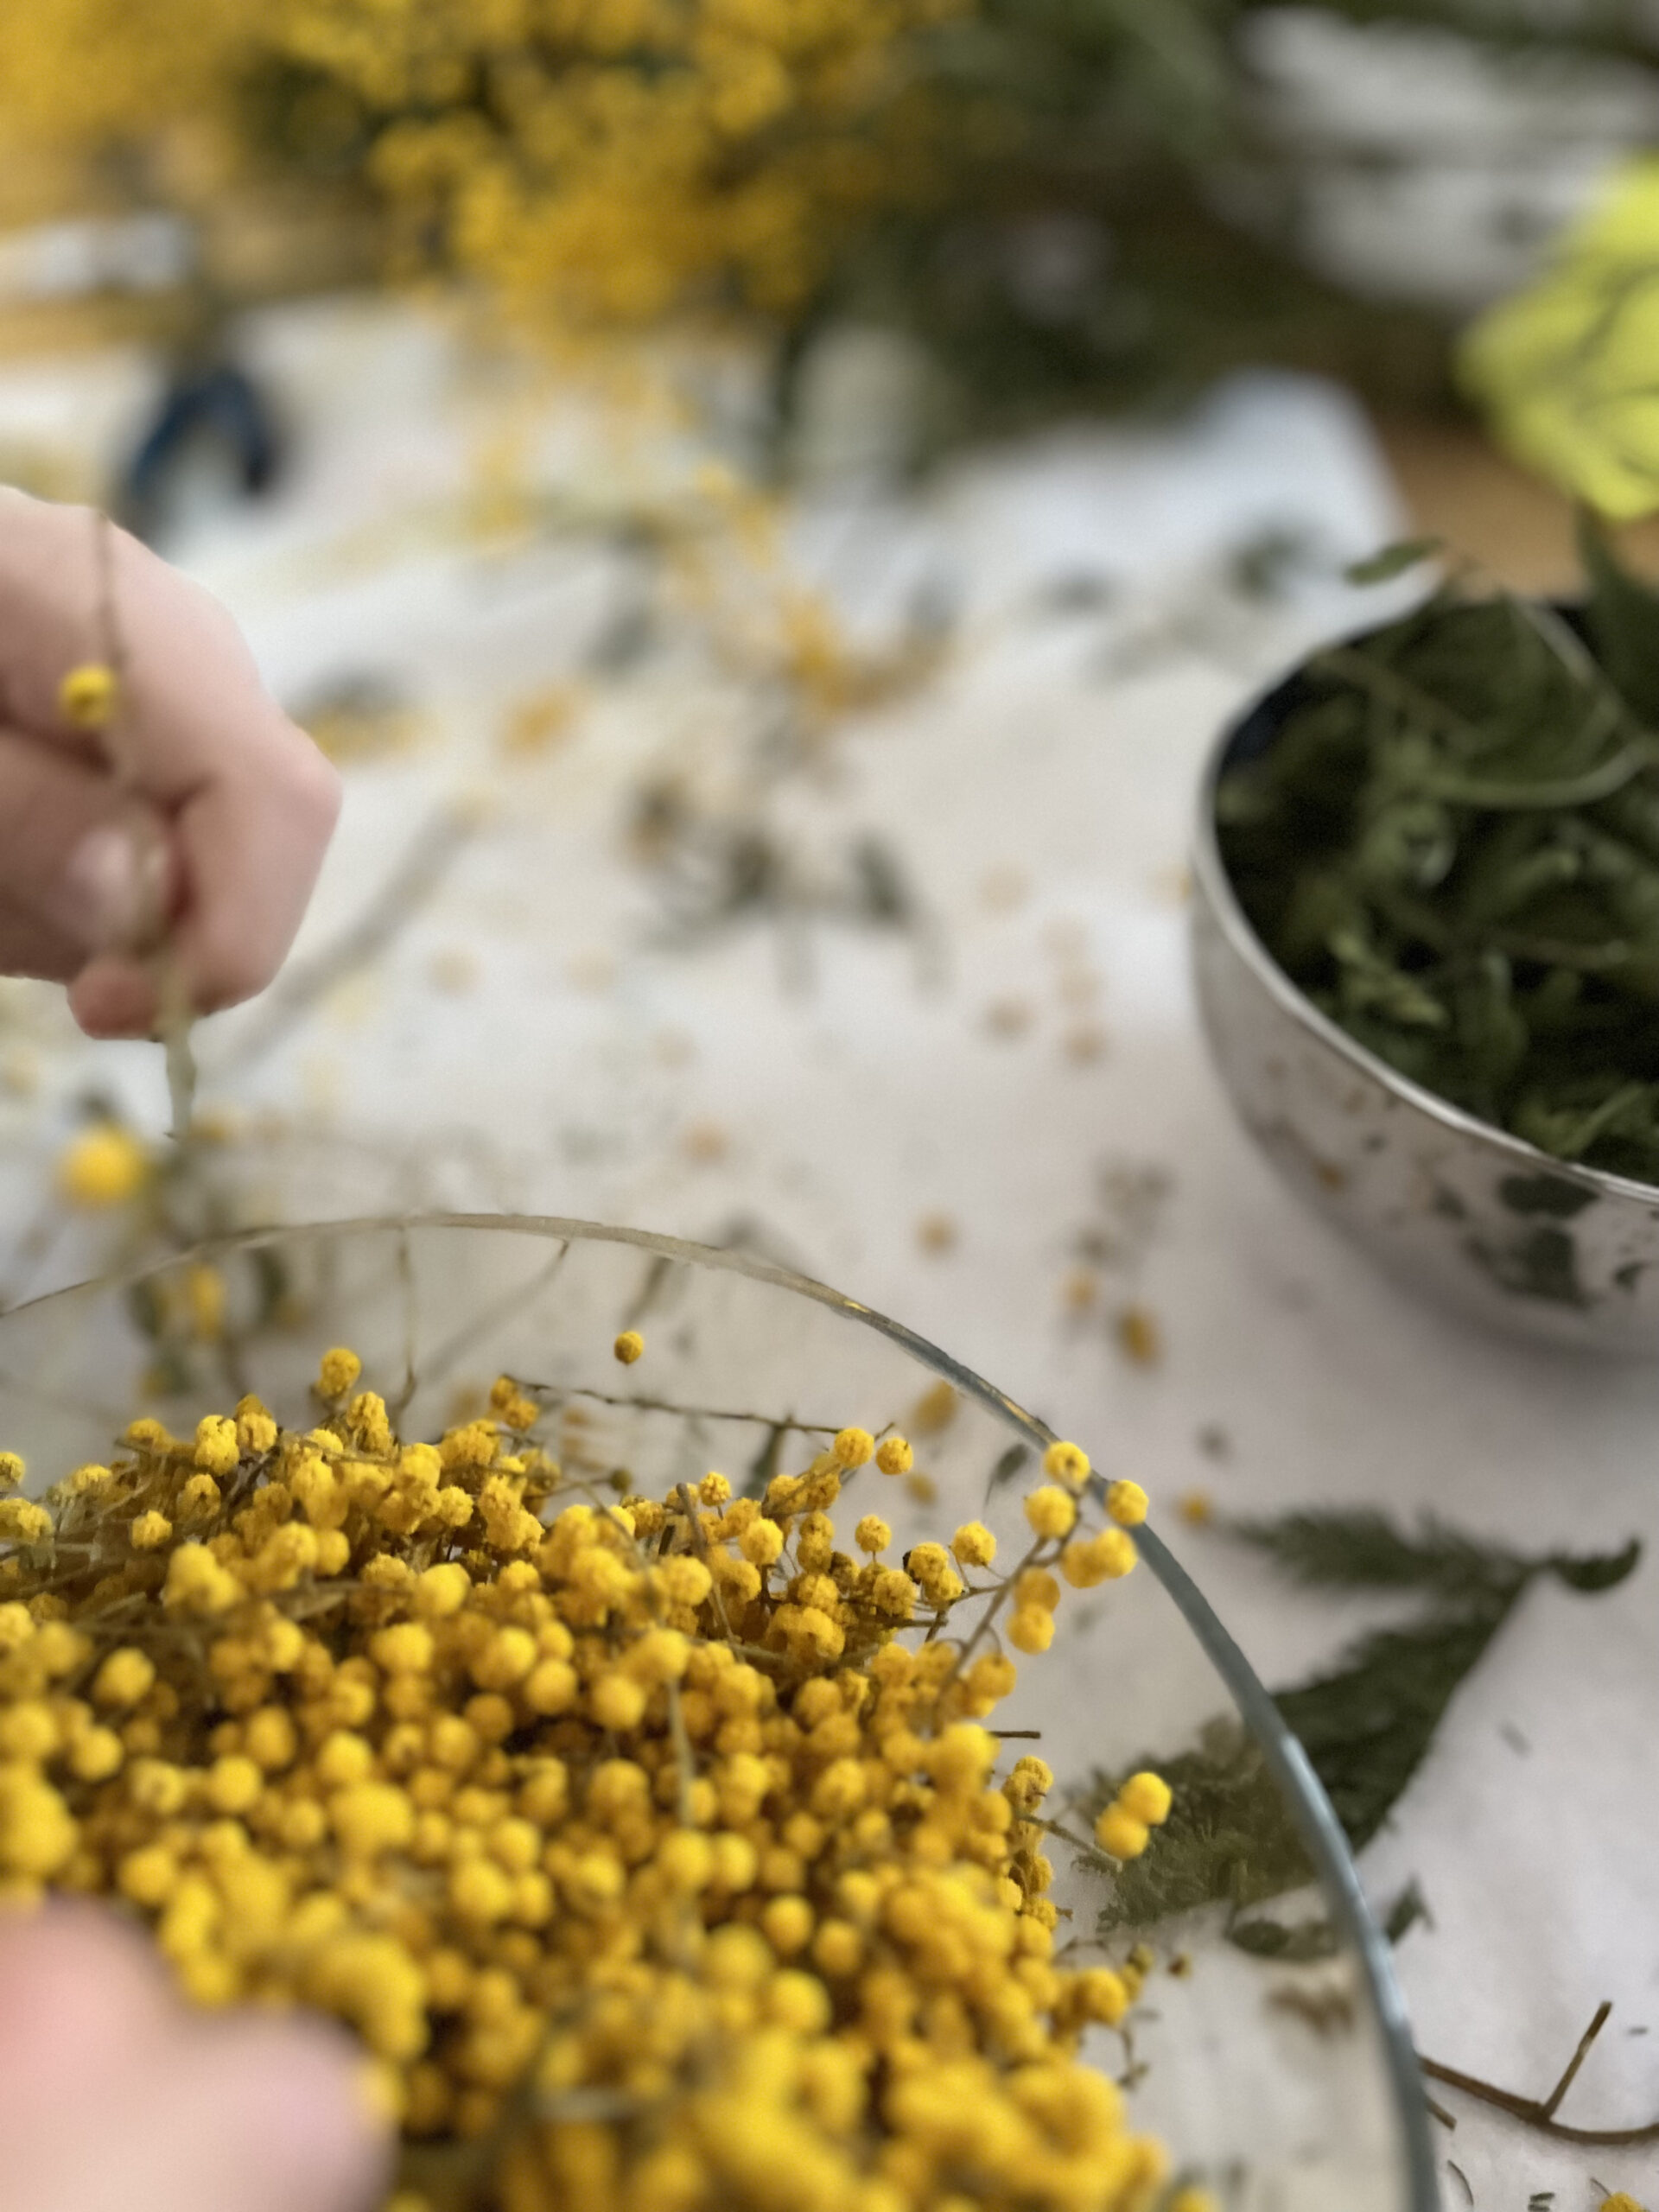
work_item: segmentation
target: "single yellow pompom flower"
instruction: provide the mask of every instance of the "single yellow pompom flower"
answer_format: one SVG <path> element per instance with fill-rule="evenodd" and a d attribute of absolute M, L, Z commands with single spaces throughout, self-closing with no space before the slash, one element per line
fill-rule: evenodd
<path fill-rule="evenodd" d="M 143 1189 L 152 1170 L 148 1150 L 133 1133 L 111 1120 L 95 1122 L 71 1141 L 58 1161 L 57 1181 L 60 1195 L 71 1205 L 92 1210 L 127 1203 Z"/>
<path fill-rule="evenodd" d="M 59 1792 L 46 1782 L 25 1773 L 0 1784 L 0 1821 L 3 1826 L 9 1868 L 15 1878 L 46 1878 L 58 1870 L 71 1855 L 79 1837 L 76 1824 Z"/>
<path fill-rule="evenodd" d="M 1161 1777 L 1151 1770 L 1143 1770 L 1130 1777 L 1118 1790 L 1116 1802 L 1134 1818 L 1149 1827 L 1161 1826 L 1168 1819 L 1173 1798 L 1169 1786 Z"/>
<path fill-rule="evenodd" d="M 1079 1538 L 1067 1546 L 1059 1564 L 1067 1582 L 1077 1589 L 1093 1588 L 1109 1580 L 1121 1579 L 1133 1569 L 1138 1556 L 1133 1539 L 1122 1529 L 1109 1528 L 1090 1538 Z"/>
<path fill-rule="evenodd" d="M 226 1416 L 203 1415 L 197 1427 L 193 1460 L 195 1466 L 213 1478 L 227 1475 L 238 1466 L 241 1448 L 237 1423 Z"/>
<path fill-rule="evenodd" d="M 1020 1651 L 1033 1656 L 1045 1652 L 1052 1643 L 1054 1632 L 1054 1620 L 1052 1613 L 1037 1605 L 1023 1605 L 1017 1608 L 1009 1619 L 1007 1629 L 1008 1640 Z"/>
<path fill-rule="evenodd" d="M 995 1536 L 983 1523 L 973 1522 L 963 1524 L 957 1529 L 951 1541 L 950 1549 L 959 1564 L 972 1568 L 989 1567 L 995 1560 L 997 1547 Z"/>
<path fill-rule="evenodd" d="M 1069 1492 L 1054 1485 L 1040 1487 L 1027 1498 L 1025 1508 L 1027 1520 L 1035 1534 L 1045 1539 L 1060 1539 L 1070 1534 L 1077 1520 L 1077 1503 Z"/>
<path fill-rule="evenodd" d="M 99 1707 L 128 1707 L 137 1705 L 147 1694 L 156 1681 L 156 1667 L 147 1654 L 134 1647 L 125 1645 L 108 1653 L 94 1678 L 91 1690 L 92 1701 Z"/>
<path fill-rule="evenodd" d="M 758 1567 L 770 1567 L 777 1561 L 783 1550 L 783 1532 L 774 1522 L 761 1520 L 752 1523 L 739 1538 L 739 1548 L 744 1559 Z"/>
<path fill-rule="evenodd" d="M 29 1501 L 10 1498 L 0 1502 L 0 1541 L 28 1544 L 37 1543 L 49 1534 L 53 1525 L 50 1515 L 44 1507 Z"/>
<path fill-rule="evenodd" d="M 895 1477 L 910 1473 L 913 1465 L 913 1450 L 907 1440 L 901 1436 L 894 1435 L 884 1439 L 875 1452 L 875 1463 L 882 1474 Z"/>
<path fill-rule="evenodd" d="M 1039 1805 L 1054 1785 L 1054 1774 L 1047 1763 L 1036 1755 L 1027 1754 L 1018 1759 L 1003 1787 L 1003 1793 L 1018 1813 L 1028 1816 Z"/>
<path fill-rule="evenodd" d="M 78 729 L 92 732 L 106 728 L 113 718 L 118 698 L 118 681 L 112 669 L 104 664 L 86 664 L 70 670 L 60 681 L 58 695 L 59 709 L 64 719 Z"/>
<path fill-rule="evenodd" d="M 623 1365 L 632 1365 L 640 1358 L 645 1350 L 645 1340 L 642 1333 L 633 1329 L 620 1333 L 615 1338 L 613 1349 L 615 1358 Z"/>
<path fill-rule="evenodd" d="M 1147 1517 L 1149 1502 L 1145 1489 L 1131 1480 L 1120 1479 L 1110 1483 L 1107 1493 L 1107 1508 L 1111 1518 L 1122 1527 L 1131 1528 L 1141 1525 Z"/>
<path fill-rule="evenodd" d="M 1150 1838 L 1147 1825 L 1135 1818 L 1116 1802 L 1099 1815 L 1095 1827 L 1095 1840 L 1099 1848 L 1108 1855 L 1121 1861 L 1133 1860 L 1145 1852 Z"/>
<path fill-rule="evenodd" d="M 264 1788 L 264 1777 L 259 1767 L 244 1754 L 220 1756 L 206 1771 L 201 1787 L 207 1803 L 219 1814 L 232 1817 L 246 1812 L 259 1802 Z"/>
<path fill-rule="evenodd" d="M 1123 1530 L 1115 1528 L 1102 1531 L 1093 1541 L 1094 1552 L 1107 1580 L 1121 1579 L 1129 1573 L 1135 1566 L 1139 1555 L 1134 1540 Z"/>
<path fill-rule="evenodd" d="M 855 1531 L 855 1540 L 860 1548 L 872 1554 L 877 1554 L 887 1548 L 893 1540 L 893 1531 L 889 1525 L 877 1516 L 868 1515 L 860 1519 Z"/>
<path fill-rule="evenodd" d="M 362 1362 L 355 1352 L 345 1347 L 335 1347 L 324 1353 L 320 1363 L 317 1386 L 320 1395 L 329 1400 L 343 1396 L 356 1383 L 362 1372 Z"/>
<path fill-rule="evenodd" d="M 1043 1471 L 1054 1481 L 1062 1482 L 1073 1490 L 1080 1489 L 1090 1474 L 1090 1462 L 1088 1455 L 1077 1444 L 1058 1440 L 1047 1448 L 1043 1459 Z"/>
<path fill-rule="evenodd" d="M 1052 1612 L 1060 1602 L 1061 1592 L 1059 1583 L 1046 1568 L 1032 1567 L 1023 1569 L 1015 1578 L 1014 1590 L 1015 1605 L 1021 1607 L 1031 1606 Z"/>
<path fill-rule="evenodd" d="M 834 1459 L 842 1468 L 850 1471 L 868 1463 L 875 1451 L 874 1440 L 868 1431 L 855 1427 L 841 1430 L 835 1439 L 831 1449 Z"/>
<path fill-rule="evenodd" d="M 22 1483 L 26 1471 L 24 1461 L 20 1455 L 10 1452 L 0 1452 L 0 1491 L 15 1488 Z"/>
<path fill-rule="evenodd" d="M 1085 2018 L 1115 2027 L 1128 2011 L 1131 2000 L 1129 1990 L 1122 1976 L 1109 1967 L 1086 1968 L 1078 1977 L 1077 1994 Z"/>

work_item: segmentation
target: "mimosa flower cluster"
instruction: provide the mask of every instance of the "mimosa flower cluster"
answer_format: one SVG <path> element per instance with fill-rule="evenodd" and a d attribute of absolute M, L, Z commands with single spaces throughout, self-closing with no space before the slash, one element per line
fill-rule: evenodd
<path fill-rule="evenodd" d="M 151 1418 L 133 1422 L 108 1464 L 79 1466 L 38 1501 L 21 1496 L 22 1463 L 0 1466 L 0 1894 L 22 1909 L 52 1891 L 106 1898 L 144 1923 L 193 1999 L 319 2006 L 355 2029 L 404 2145 L 397 2212 L 465 2197 L 523 2212 L 1140 2212 L 1205 2200 L 1167 2186 L 1163 2151 L 1129 2126 L 1118 2089 L 1079 2053 L 1087 2030 L 1125 2018 L 1145 1965 L 1058 1962 L 1043 1804 L 1054 1779 L 1039 1758 L 1014 1756 L 985 1725 L 1016 1681 L 999 1630 L 1020 1650 L 1044 1647 L 1064 1580 L 1087 1587 L 1132 1567 L 1142 1493 L 1100 1481 L 1076 1446 L 1055 1446 L 1027 1510 L 1032 1544 L 1005 1575 L 982 1523 L 895 1559 L 887 1519 L 863 1511 L 842 1550 L 834 1515 L 849 1487 L 906 1474 L 911 1446 L 855 1427 L 752 1497 L 715 1472 L 659 1497 L 607 1496 L 566 1476 L 534 1437 L 543 1406 L 511 1376 L 496 1382 L 486 1413 L 429 1441 L 402 1441 L 351 1351 L 321 1359 L 317 1427 L 288 1430 L 254 1397 L 178 1436 Z M 1170 1803 L 1157 1776 L 1128 1780 L 1096 1838 L 1108 1853 L 1137 1855 Z M 615 1344 L 627 1364 L 645 1350 L 632 1331 Z"/>
<path fill-rule="evenodd" d="M 412 253 L 485 277 L 504 296 L 569 322 L 636 322 L 685 307 L 789 314 L 809 298 L 852 228 L 880 208 L 916 202 L 934 187 L 941 147 L 927 120 L 934 102 L 908 52 L 913 36 L 966 10 L 962 0 L 14 0 L 0 17 L 0 121 L 22 142 L 105 156 L 112 146 L 149 146 L 161 172 L 214 181 L 249 156 L 378 191 Z M 194 141 L 194 164 L 166 155 L 169 130 Z"/>

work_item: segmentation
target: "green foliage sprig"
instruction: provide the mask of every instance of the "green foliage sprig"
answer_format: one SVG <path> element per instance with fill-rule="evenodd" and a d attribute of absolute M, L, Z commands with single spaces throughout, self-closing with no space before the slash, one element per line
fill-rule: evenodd
<path fill-rule="evenodd" d="M 1617 1554 L 1525 1556 L 1498 1546 L 1484 1546 L 1430 1518 L 1408 1536 L 1377 1511 L 1296 1513 L 1275 1521 L 1235 1523 L 1234 1534 L 1265 1552 L 1304 1586 L 1338 1589 L 1418 1592 L 1429 1602 L 1418 1620 L 1372 1632 L 1354 1644 L 1331 1674 L 1276 1696 L 1280 1712 L 1308 1754 L 1353 1849 L 1360 1850 L 1378 1832 L 1423 1760 L 1454 1693 L 1479 1661 L 1528 1587 L 1549 1576 L 1578 1592 L 1592 1593 L 1617 1587 L 1638 1564 L 1641 1546 L 1634 1540 Z"/>
<path fill-rule="evenodd" d="M 1363 1635 L 1327 1671 L 1275 1697 L 1281 1713 L 1304 1748 L 1353 1849 L 1361 1850 L 1385 1822 L 1428 1751 L 1452 1700 L 1531 1586 L 1546 1577 L 1584 1595 L 1614 1589 L 1637 1567 L 1642 1548 L 1635 1540 L 1616 1554 L 1524 1554 L 1477 1540 L 1429 1517 L 1408 1532 L 1378 1511 L 1368 1510 L 1297 1511 L 1274 1519 L 1226 1523 L 1226 1532 L 1259 1549 L 1303 1586 L 1351 1592 L 1414 1593 L 1424 1602 L 1417 1618 Z M 1145 1759 L 1171 1783 L 1174 1805 L 1154 1851 L 1114 1871 L 1114 1896 L 1101 1915 L 1101 1933 L 1144 1925 L 1207 1903 L 1227 1902 L 1238 1912 L 1307 1884 L 1313 1871 L 1280 1791 L 1255 1743 L 1232 1721 L 1212 1724 L 1192 1751 Z M 1320 1955 L 1320 1929 L 1282 1929 L 1271 1920 L 1234 1921 L 1234 1939 L 1258 1955 L 1285 1960 Z M 1090 1818 L 1110 1802 L 1120 1778 L 1100 1775 L 1086 1797 Z"/>

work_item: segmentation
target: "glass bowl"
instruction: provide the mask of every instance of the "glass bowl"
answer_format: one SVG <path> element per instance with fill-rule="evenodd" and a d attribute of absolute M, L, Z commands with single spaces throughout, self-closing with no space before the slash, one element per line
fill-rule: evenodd
<path fill-rule="evenodd" d="M 1028 1541 L 1020 1504 L 1052 1433 L 1002 1395 L 898 1325 L 810 1281 L 761 1262 L 640 1233 L 561 1220 L 446 1216 L 244 1232 L 132 1274 L 55 1293 L 0 1317 L 0 1445 L 24 1454 L 34 1488 L 107 1452 L 125 1421 L 141 1409 L 179 1429 L 251 1389 L 301 1428 L 319 1418 L 310 1385 L 324 1348 L 349 1343 L 406 1437 L 429 1435 L 478 1410 L 498 1373 L 539 1386 L 546 1411 L 537 1430 L 565 1465 L 602 1484 L 621 1469 L 647 1494 L 720 1468 L 740 1491 L 804 1462 L 842 1426 L 898 1427 L 914 1441 L 921 1484 L 860 1471 L 848 1500 L 861 1513 L 878 1504 L 902 1547 L 981 1517 L 1016 1557 Z M 1127 2034 L 1096 2029 L 1090 2056 L 1129 2087 L 1135 2123 L 1165 2139 L 1180 2178 L 1203 2182 L 1228 2212 L 1433 2212 L 1437 2202 L 1420 2077 L 1387 1958 L 1328 1804 L 1274 1707 L 1190 1580 L 1148 1527 L 1138 1532 L 1144 1568 L 1098 1591 L 1065 1593 L 1050 1653 L 1020 1662 L 1020 1688 L 995 1715 L 1014 1757 L 1036 1736 L 1072 1826 L 1086 1831 L 1090 1777 L 1150 1764 L 1227 1780 L 1222 1797 L 1195 1786 L 1143 1860 L 1116 1879 L 1107 1863 L 1053 1847 L 1063 1932 L 1113 1961 L 1143 1942 L 1156 1959 Z M 1317 1965 L 1262 1959 L 1227 1939 L 1238 1910 L 1285 1888 L 1287 1856 L 1306 1877 L 1279 1912 L 1325 1923 Z M 1187 1891 L 1160 1887 L 1181 1853 L 1223 1900 L 1182 1909 Z M 634 1368 L 617 1364 L 612 1342 L 626 1327 L 645 1332 L 648 1357 Z M 1080 1439 L 1109 1461 L 1110 1439 Z"/>

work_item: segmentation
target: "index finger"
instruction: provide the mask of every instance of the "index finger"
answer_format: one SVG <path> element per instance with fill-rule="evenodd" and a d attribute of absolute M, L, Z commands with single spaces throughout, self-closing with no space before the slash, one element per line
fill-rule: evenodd
<path fill-rule="evenodd" d="M 115 718 L 99 742 L 112 774 L 172 818 L 178 863 L 174 940 L 194 1004 L 207 1012 L 261 989 L 279 966 L 305 909 L 339 807 L 339 782 L 332 767 L 269 696 L 235 622 L 211 595 L 87 508 L 55 508 L 10 492 L 0 495 L 0 696 L 15 725 L 67 747 L 86 744 L 62 712 L 59 689 L 69 668 L 105 657 L 118 642 L 122 684 Z M 88 1027 L 106 1033 L 142 1029 L 153 1016 L 153 991 L 138 962 L 104 957 L 78 989 L 74 1004 Z M 107 580 L 100 575 L 99 531 L 106 530 Z"/>

